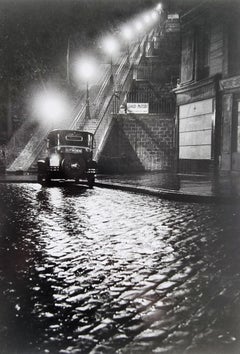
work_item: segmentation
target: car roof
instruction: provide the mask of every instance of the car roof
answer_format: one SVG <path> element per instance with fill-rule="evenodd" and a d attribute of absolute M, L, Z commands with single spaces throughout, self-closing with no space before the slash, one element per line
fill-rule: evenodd
<path fill-rule="evenodd" d="M 76 130 L 64 129 L 57 129 L 53 130 L 48 133 L 48 137 L 53 135 L 60 134 L 65 134 L 63 135 L 70 133 L 72 133 L 78 135 L 93 135 L 93 133 L 85 131 Z"/>

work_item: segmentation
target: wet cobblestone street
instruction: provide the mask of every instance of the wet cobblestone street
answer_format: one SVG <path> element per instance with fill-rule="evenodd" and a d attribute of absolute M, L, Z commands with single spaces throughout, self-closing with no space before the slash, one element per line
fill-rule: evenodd
<path fill-rule="evenodd" d="M 97 188 L 91 189 L 70 185 L 43 188 L 37 184 L 0 184 L 0 354 L 71 353 L 107 353 L 238 354 L 240 350 L 240 234 L 240 212 L 239 205 L 194 204 L 162 200 L 156 197 Z"/>

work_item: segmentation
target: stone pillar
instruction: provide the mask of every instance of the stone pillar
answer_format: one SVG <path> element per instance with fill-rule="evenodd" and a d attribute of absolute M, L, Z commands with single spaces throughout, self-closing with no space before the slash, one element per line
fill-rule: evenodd
<path fill-rule="evenodd" d="M 222 116 L 223 114 L 222 121 L 222 144 L 221 165 L 221 170 L 228 171 L 232 170 L 231 169 L 232 149 L 232 122 L 233 100 L 233 95 L 231 94 L 224 94 L 223 96 L 222 107 Z"/>

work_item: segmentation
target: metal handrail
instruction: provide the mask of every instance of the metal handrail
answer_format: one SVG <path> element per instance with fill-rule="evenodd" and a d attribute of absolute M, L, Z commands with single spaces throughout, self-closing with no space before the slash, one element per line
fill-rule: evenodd
<path fill-rule="evenodd" d="M 102 82 L 101 86 L 93 102 L 93 106 L 98 107 L 102 99 L 102 97 L 105 93 L 105 91 L 108 86 L 108 85 L 110 78 L 111 75 L 110 68 L 107 69 L 105 73 L 99 80 L 98 82 Z M 84 103 L 84 104 L 81 108 L 81 109 L 77 114 L 73 120 L 70 127 L 75 129 L 78 123 L 80 126 L 81 121 L 84 119 L 84 115 L 83 117 L 86 107 L 86 103 Z M 123 57 L 120 57 L 118 67 L 120 67 L 124 59 L 121 58 Z M 93 112 L 93 116 L 95 113 L 96 112 Z"/>
<path fill-rule="evenodd" d="M 111 96 L 109 98 L 108 103 L 98 124 L 95 130 L 94 136 L 95 138 L 96 144 L 95 159 L 98 160 L 98 158 L 100 151 L 102 145 L 108 130 L 111 125 L 112 119 L 112 114 L 110 114 L 110 123 L 109 121 L 106 125 L 106 120 L 108 120 L 109 116 L 106 117 L 109 108 L 112 101 L 115 96 L 115 92 L 112 92 Z M 122 87 L 126 86 L 126 83 L 130 73 L 132 73 L 133 68 L 135 63 L 136 62 L 140 60 L 142 56 L 141 49 L 141 45 L 137 44 L 137 46 L 135 45 L 134 51 L 132 56 L 131 57 L 133 60 L 125 74 L 123 73 L 122 79 L 121 81 Z M 121 92 L 121 96 L 120 101 L 124 99 L 128 90 Z M 120 73 L 123 69 L 124 67 L 124 63 L 119 70 Z M 97 143 L 98 137 L 100 136 L 101 140 L 97 145 Z M 125 61 L 122 62 L 126 63 L 127 59 L 127 57 L 125 57 Z M 145 39 L 144 37 L 141 44 L 144 43 Z M 107 129 L 104 128 L 107 124 Z M 105 130 L 104 134 L 102 134 L 104 130 Z M 140 52 L 139 54 L 139 50 L 140 48 Z"/>

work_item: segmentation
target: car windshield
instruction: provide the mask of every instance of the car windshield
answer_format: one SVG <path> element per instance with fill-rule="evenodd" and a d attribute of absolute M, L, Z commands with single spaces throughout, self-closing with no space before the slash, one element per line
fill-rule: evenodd
<path fill-rule="evenodd" d="M 49 148 L 61 145 L 75 146 L 88 147 L 92 148 L 92 143 L 93 139 L 92 134 L 86 132 L 76 131 L 56 131 L 49 133 L 48 139 L 49 143 Z"/>

